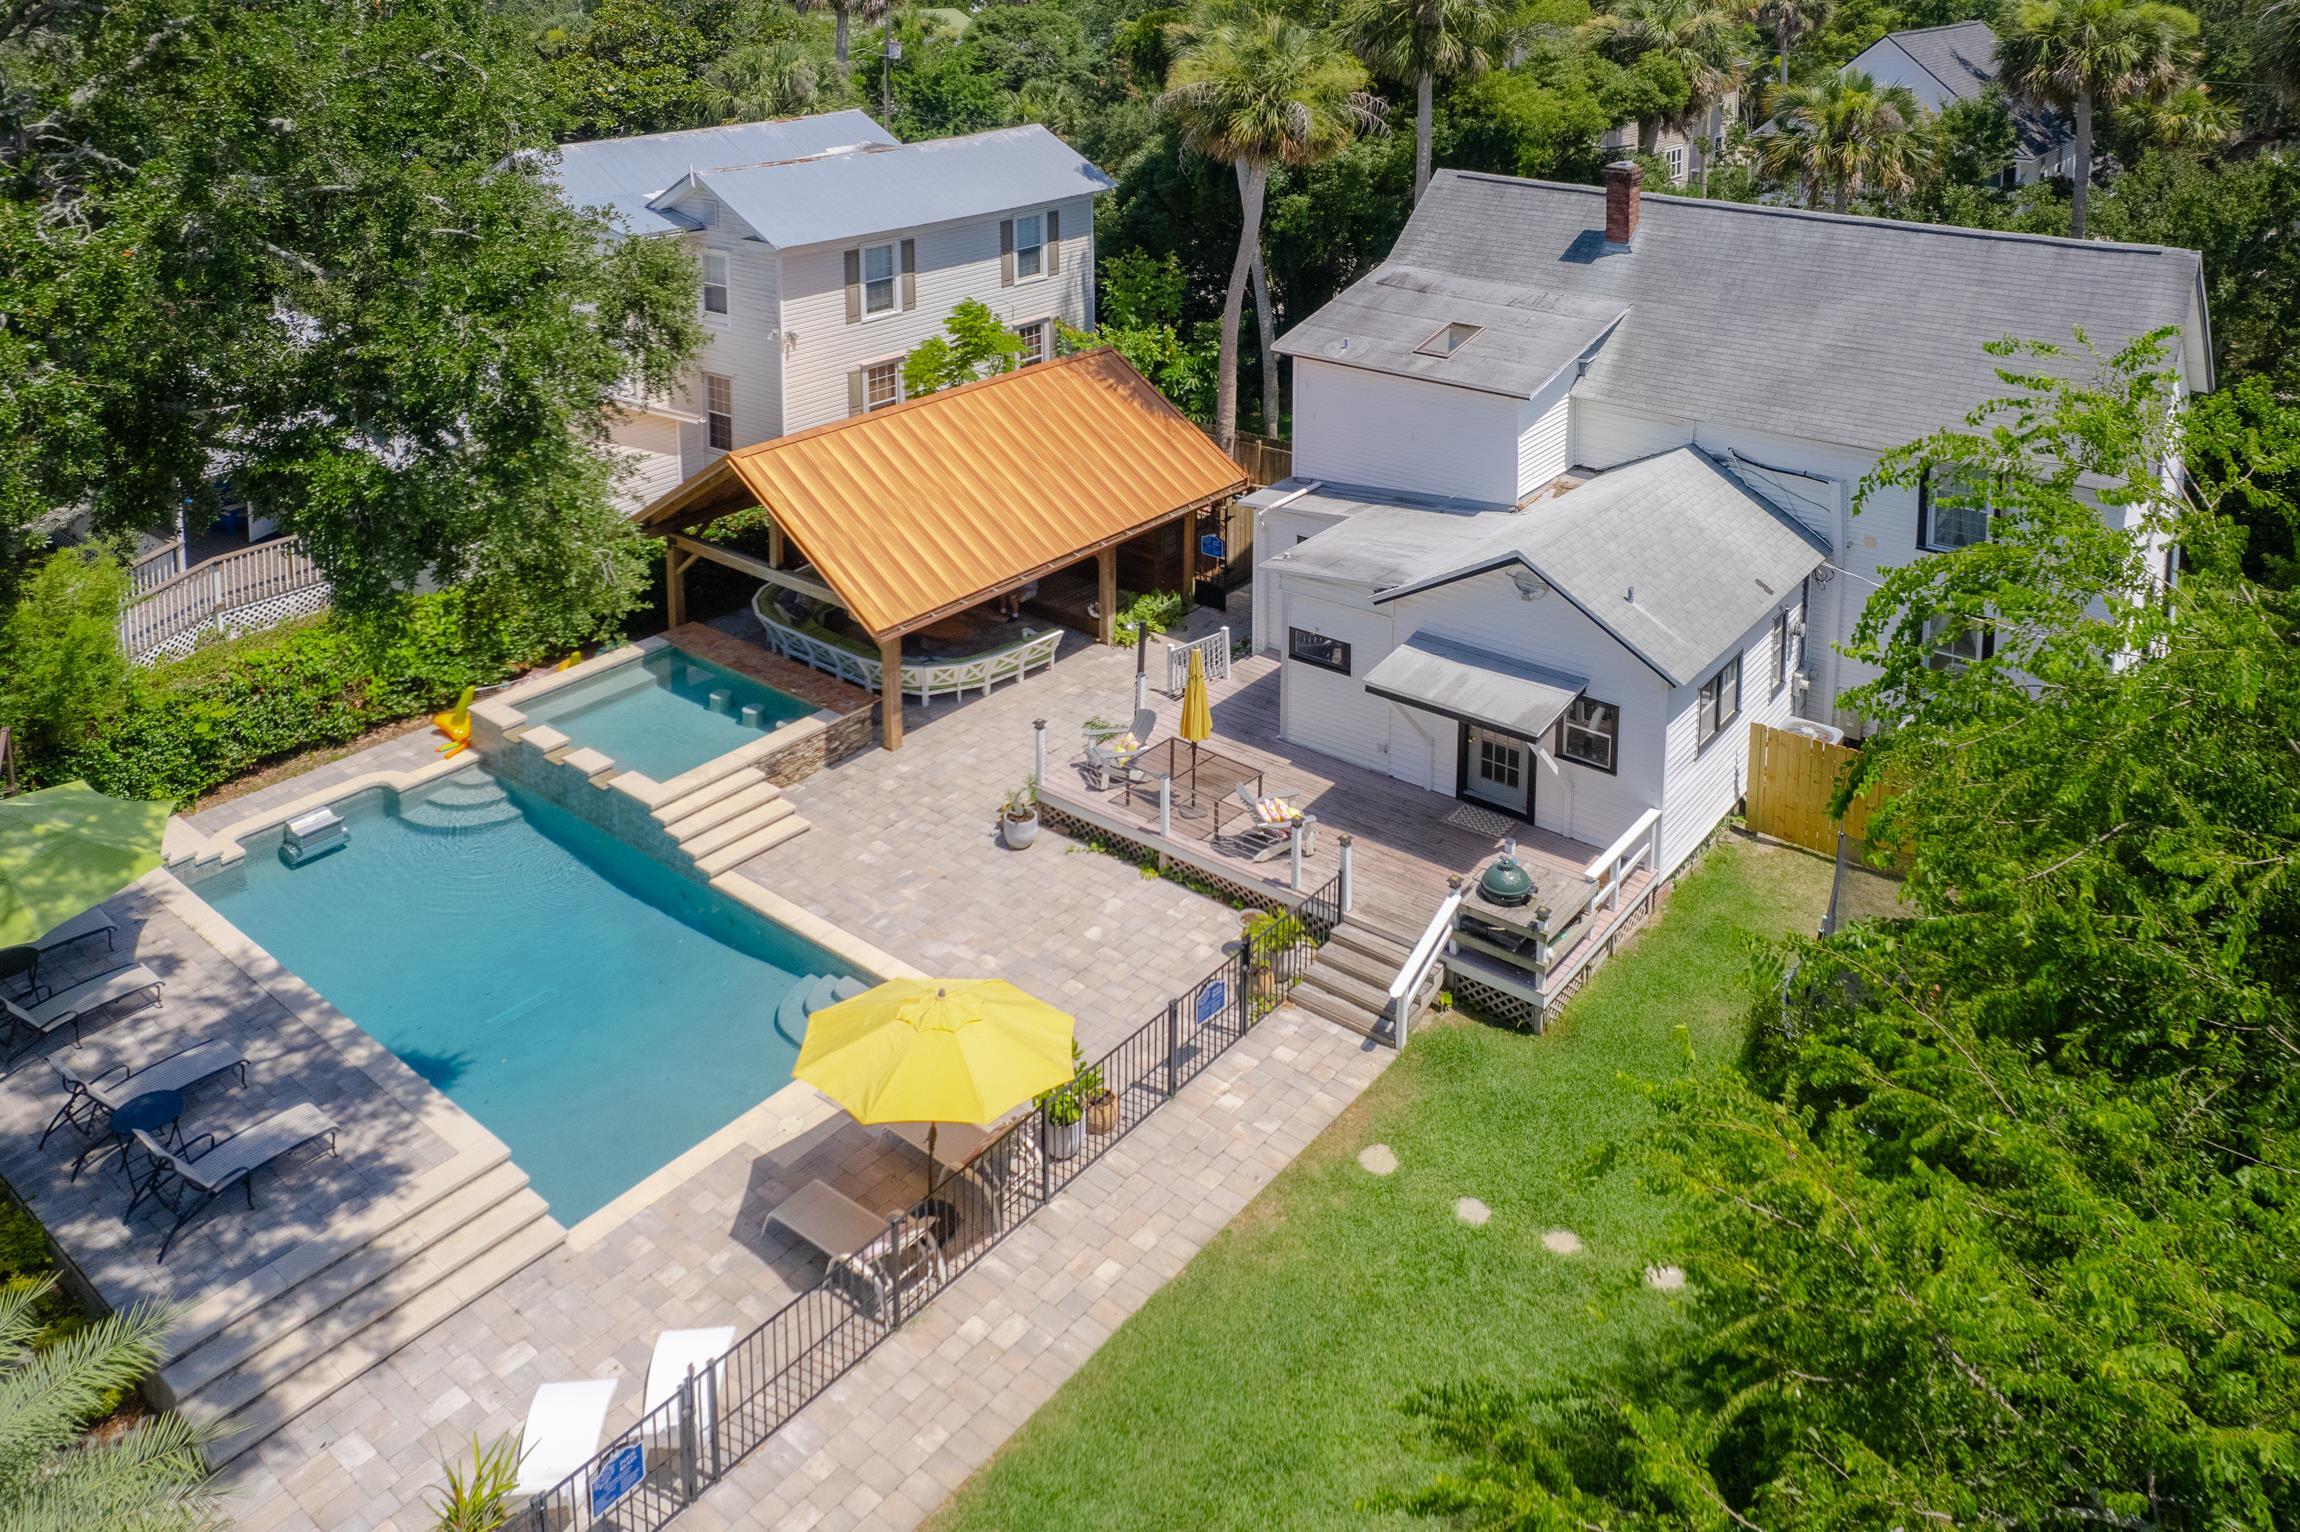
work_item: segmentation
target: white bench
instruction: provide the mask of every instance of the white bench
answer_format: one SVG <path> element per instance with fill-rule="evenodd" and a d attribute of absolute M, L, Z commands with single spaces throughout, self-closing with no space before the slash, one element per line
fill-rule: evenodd
<path fill-rule="evenodd" d="M 1034 669 L 1053 662 L 1065 632 L 1057 626 L 1000 649 L 958 660 L 902 665 L 899 676 L 901 693 L 927 703 L 936 695 L 962 696 L 977 687 L 986 696 L 997 681 L 1023 679 Z M 774 587 L 763 587 L 751 604 L 774 652 L 875 692 L 882 688 L 882 662 L 784 624 L 773 615 L 769 597 Z"/>

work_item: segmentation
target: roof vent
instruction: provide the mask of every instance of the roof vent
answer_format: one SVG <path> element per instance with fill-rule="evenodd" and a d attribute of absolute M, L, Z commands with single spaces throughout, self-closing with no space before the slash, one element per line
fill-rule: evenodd
<path fill-rule="evenodd" d="M 1449 357 L 1481 332 L 1482 326 L 1460 322 L 1451 322 L 1415 349 L 1418 354 L 1442 358 Z"/>

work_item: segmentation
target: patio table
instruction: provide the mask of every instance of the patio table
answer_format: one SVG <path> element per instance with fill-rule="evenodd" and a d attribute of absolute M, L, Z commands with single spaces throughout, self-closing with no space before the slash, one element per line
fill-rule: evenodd
<path fill-rule="evenodd" d="M 139 1130 L 155 1134 L 163 1144 L 168 1141 L 168 1129 L 179 1119 L 186 1103 L 183 1093 L 174 1089 L 143 1093 L 124 1102 L 109 1115 L 106 1131 L 108 1141 L 103 1139 L 81 1152 L 74 1162 L 69 1179 L 75 1180 L 86 1160 L 92 1155 L 108 1154 L 114 1146 L 118 1148 L 122 1168 L 126 1171 L 134 1144 L 134 1134 Z"/>
<path fill-rule="evenodd" d="M 1175 812 L 1184 817 L 1203 817 L 1219 800 L 1233 793 L 1240 783 L 1249 783 L 1257 797 L 1262 796 L 1263 772 L 1200 744 L 1194 753 L 1188 742 L 1170 737 L 1140 752 L 1131 763 L 1134 773 L 1127 782 L 1125 801 L 1129 807 L 1137 807 L 1144 800 L 1154 809 L 1157 798 L 1156 782 L 1162 778 L 1171 780 Z M 1198 812 L 1192 813 L 1184 806 L 1194 799 Z"/>

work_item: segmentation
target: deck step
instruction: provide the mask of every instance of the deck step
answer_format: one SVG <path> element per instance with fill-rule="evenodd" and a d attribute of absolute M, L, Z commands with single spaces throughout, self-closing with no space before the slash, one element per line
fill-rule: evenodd
<path fill-rule="evenodd" d="M 1321 961 L 1313 965 L 1296 990 L 1315 987 L 1378 1018 L 1388 1004 L 1387 983 L 1377 985 L 1347 974 Z"/>
<path fill-rule="evenodd" d="M 222 1424 L 231 1434 L 208 1451 L 211 1467 L 221 1468 L 475 1300 L 562 1245 L 565 1230 L 541 1215 L 443 1277 L 316 1360 L 227 1415 Z"/>
<path fill-rule="evenodd" d="M 432 1248 L 526 1192 L 527 1176 L 508 1160 L 402 1221 L 358 1251 L 317 1271 L 232 1325 L 167 1364 L 160 1380 L 173 1399 L 187 1402 L 228 1373 L 316 1329 L 324 1334 L 354 1300 L 368 1300 L 375 1288 L 429 1255 Z"/>
<path fill-rule="evenodd" d="M 1355 945 L 1329 939 L 1318 952 L 1317 966 L 1348 976 L 1386 991 L 1402 969 L 1410 954 L 1401 952 L 1393 958 L 1386 952 L 1374 953 Z"/>
<path fill-rule="evenodd" d="M 795 805 L 779 796 L 760 803 L 692 836 L 679 838 L 680 849 L 692 857 L 702 860 L 721 848 L 741 842 L 795 813 Z"/>
<path fill-rule="evenodd" d="M 1370 1037 L 1387 1035 L 1387 1026 L 1378 1012 L 1369 1011 L 1359 1004 L 1306 980 L 1287 995 L 1287 1003 L 1332 1021 L 1356 1033 Z"/>
<path fill-rule="evenodd" d="M 674 839 L 684 843 L 699 834 L 757 807 L 776 801 L 782 796 L 780 787 L 754 774 L 748 774 L 751 780 L 738 790 L 719 795 L 689 813 L 662 821 L 665 829 Z"/>
<path fill-rule="evenodd" d="M 1402 966 L 1411 955 L 1412 943 L 1370 928 L 1354 913 L 1331 932 L 1326 947 L 1340 946 L 1387 964 L 1393 973 Z"/>
<path fill-rule="evenodd" d="M 738 768 L 713 778 L 654 808 L 654 817 L 667 827 L 681 819 L 726 796 L 743 790 L 755 781 L 763 780 L 753 768 Z"/>
<path fill-rule="evenodd" d="M 707 877 L 714 877 L 806 831 L 810 826 L 810 822 L 793 812 L 747 837 L 700 857 L 696 865 Z"/>

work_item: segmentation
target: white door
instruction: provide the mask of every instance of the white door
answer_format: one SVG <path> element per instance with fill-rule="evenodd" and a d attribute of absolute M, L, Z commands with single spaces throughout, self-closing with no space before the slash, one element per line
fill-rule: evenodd
<path fill-rule="evenodd" d="M 1524 740 L 1474 725 L 1465 725 L 1462 795 L 1493 805 L 1521 818 L 1530 817 L 1532 783 L 1531 750 Z"/>

